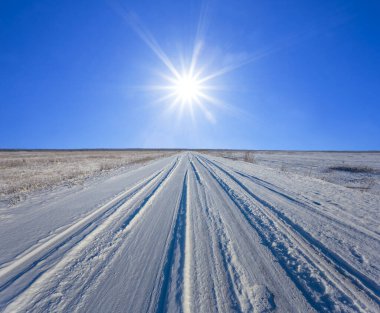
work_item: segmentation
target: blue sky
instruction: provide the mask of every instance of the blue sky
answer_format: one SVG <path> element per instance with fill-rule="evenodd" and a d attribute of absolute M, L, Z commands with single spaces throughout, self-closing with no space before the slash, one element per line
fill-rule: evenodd
<path fill-rule="evenodd" d="M 284 149 L 372 150 L 380 148 L 380 1 L 306 1 L 300 0 L 278 1 L 227 0 L 215 1 L 151 1 L 145 0 L 123 1 L 14 1 L 2 0 L 0 4 L 0 148 L 109 148 L 152 147 Z M 148 87 L 163 84 L 162 74 L 169 74 L 168 70 L 142 38 L 140 30 L 152 37 L 176 67 L 180 67 L 182 59 L 188 62 L 195 42 L 201 41 L 203 45 L 197 63 L 206 75 L 231 66 L 235 69 L 208 82 L 219 89 L 209 91 L 209 96 L 218 101 L 218 105 L 205 101 L 204 106 L 213 116 L 212 122 L 195 106 L 193 119 L 187 109 L 180 117 L 176 107 L 169 110 L 170 100 L 158 102 L 164 93 Z"/>

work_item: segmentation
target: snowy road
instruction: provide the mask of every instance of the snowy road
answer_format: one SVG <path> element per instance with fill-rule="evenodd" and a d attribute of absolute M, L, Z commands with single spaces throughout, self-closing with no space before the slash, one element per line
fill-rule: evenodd
<path fill-rule="evenodd" d="M 379 197 L 302 176 L 282 174 L 260 166 L 192 153 L 185 153 L 160 160 L 76 192 L 60 194 L 13 209 L 0 211 L 0 311 L 9 312 L 284 312 L 380 312 L 380 250 Z"/>

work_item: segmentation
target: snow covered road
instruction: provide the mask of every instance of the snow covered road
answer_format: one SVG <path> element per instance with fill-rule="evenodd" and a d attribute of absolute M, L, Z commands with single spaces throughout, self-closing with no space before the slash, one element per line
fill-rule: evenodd
<path fill-rule="evenodd" d="M 379 196 L 371 195 L 310 178 L 277 172 L 260 166 L 187 152 L 160 160 L 76 192 L 57 195 L 10 210 L 0 210 L 0 311 L 11 312 L 273 312 L 380 312 L 380 235 Z"/>

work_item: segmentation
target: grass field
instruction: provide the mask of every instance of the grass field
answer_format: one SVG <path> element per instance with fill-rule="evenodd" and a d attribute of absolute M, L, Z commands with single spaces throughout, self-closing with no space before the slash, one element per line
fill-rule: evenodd
<path fill-rule="evenodd" d="M 171 155 L 175 152 L 172 151 L 132 150 L 75 150 L 71 151 L 0 151 L 0 202 L 7 204 L 14 204 L 25 198 L 30 193 L 36 191 L 55 187 L 64 184 L 68 186 L 73 185 L 80 184 L 88 178 L 139 163 L 142 164 L 155 159 Z"/>

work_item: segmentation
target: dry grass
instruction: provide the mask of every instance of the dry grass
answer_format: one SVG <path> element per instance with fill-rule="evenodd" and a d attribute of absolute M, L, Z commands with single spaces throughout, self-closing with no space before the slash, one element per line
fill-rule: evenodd
<path fill-rule="evenodd" d="M 338 171 L 352 173 L 373 173 L 377 172 L 373 168 L 366 166 L 331 166 L 326 170 L 334 171 Z"/>
<path fill-rule="evenodd" d="M 5 151 L 0 152 L 0 200 L 9 204 L 13 204 L 25 198 L 31 192 L 46 189 L 50 189 L 59 185 L 74 185 L 82 183 L 88 178 L 133 164 L 140 163 L 145 163 L 151 160 L 171 155 L 176 151 L 149 151 L 145 150 L 137 151 L 106 151 L 108 150 L 78 151 L 73 151 L 13 151 L 9 152 Z"/>
<path fill-rule="evenodd" d="M 250 150 L 239 151 L 229 150 L 200 150 L 200 152 L 212 155 L 229 159 L 242 161 L 250 163 L 256 163 L 255 152 Z"/>
<path fill-rule="evenodd" d="M 245 151 L 243 155 L 243 161 L 250 163 L 255 163 L 255 159 L 254 152 L 252 151 Z"/>

